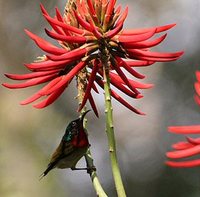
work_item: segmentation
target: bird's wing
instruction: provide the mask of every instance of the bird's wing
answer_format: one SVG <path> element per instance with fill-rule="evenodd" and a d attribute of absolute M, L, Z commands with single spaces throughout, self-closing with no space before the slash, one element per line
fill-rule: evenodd
<path fill-rule="evenodd" d="M 52 170 L 52 169 L 56 167 L 57 163 L 62 159 L 73 153 L 75 148 L 71 144 L 70 142 L 62 141 L 61 142 L 55 151 L 52 155 L 50 162 L 48 165 L 47 169 L 42 173 L 40 177 L 41 177 L 40 179 L 48 174 L 48 172 Z"/>

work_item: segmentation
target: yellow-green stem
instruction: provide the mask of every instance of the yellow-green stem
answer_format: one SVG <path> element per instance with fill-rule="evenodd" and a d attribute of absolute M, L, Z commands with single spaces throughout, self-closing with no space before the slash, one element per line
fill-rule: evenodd
<path fill-rule="evenodd" d="M 110 87 L 109 68 L 108 62 L 107 59 L 104 63 L 103 68 L 104 68 L 103 72 L 104 76 L 104 83 L 105 101 L 105 105 L 106 123 L 106 131 L 108 139 L 109 149 L 110 156 L 111 162 L 112 171 L 114 179 L 116 189 L 118 197 L 126 197 L 126 195 L 123 184 L 122 180 L 118 163 L 117 158 L 116 147 L 114 131 L 113 118 L 113 112 L 111 100 Z"/>

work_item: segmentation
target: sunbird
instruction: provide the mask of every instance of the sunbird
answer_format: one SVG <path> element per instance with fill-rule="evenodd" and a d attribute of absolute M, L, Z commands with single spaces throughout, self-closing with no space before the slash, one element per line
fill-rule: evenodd
<path fill-rule="evenodd" d="M 83 113 L 81 117 L 77 119 L 70 122 L 67 127 L 64 136 L 63 136 L 59 145 L 55 151 L 52 155 L 49 163 L 46 170 L 40 175 L 40 179 L 41 179 L 49 173 L 52 169 L 57 168 L 63 169 L 66 168 L 70 168 L 73 170 L 88 170 L 88 168 L 77 168 L 75 167 L 77 163 L 85 154 L 90 145 L 89 143 L 87 134 L 83 126 L 83 122 L 85 115 L 91 110 L 87 110 L 87 111 Z"/>

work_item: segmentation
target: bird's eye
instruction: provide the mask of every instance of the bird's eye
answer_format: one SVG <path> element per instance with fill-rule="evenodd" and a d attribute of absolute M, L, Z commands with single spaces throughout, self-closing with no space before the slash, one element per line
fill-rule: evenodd
<path fill-rule="evenodd" d="M 72 122 L 72 125 L 73 127 L 77 125 L 77 123 L 76 122 Z"/>

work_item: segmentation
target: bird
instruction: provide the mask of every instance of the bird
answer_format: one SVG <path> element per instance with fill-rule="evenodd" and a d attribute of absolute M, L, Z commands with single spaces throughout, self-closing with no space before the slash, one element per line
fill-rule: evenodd
<path fill-rule="evenodd" d="M 77 168 L 75 167 L 77 163 L 86 153 L 86 152 L 90 145 L 89 143 L 87 134 L 85 128 L 84 130 L 83 122 L 85 115 L 91 110 L 88 110 L 83 113 L 81 117 L 77 119 L 70 122 L 67 127 L 59 145 L 55 151 L 52 155 L 49 163 L 46 169 L 40 176 L 40 180 L 49 173 L 52 169 L 57 168 L 61 169 L 70 168 L 73 170 L 88 170 L 88 168 Z"/>

